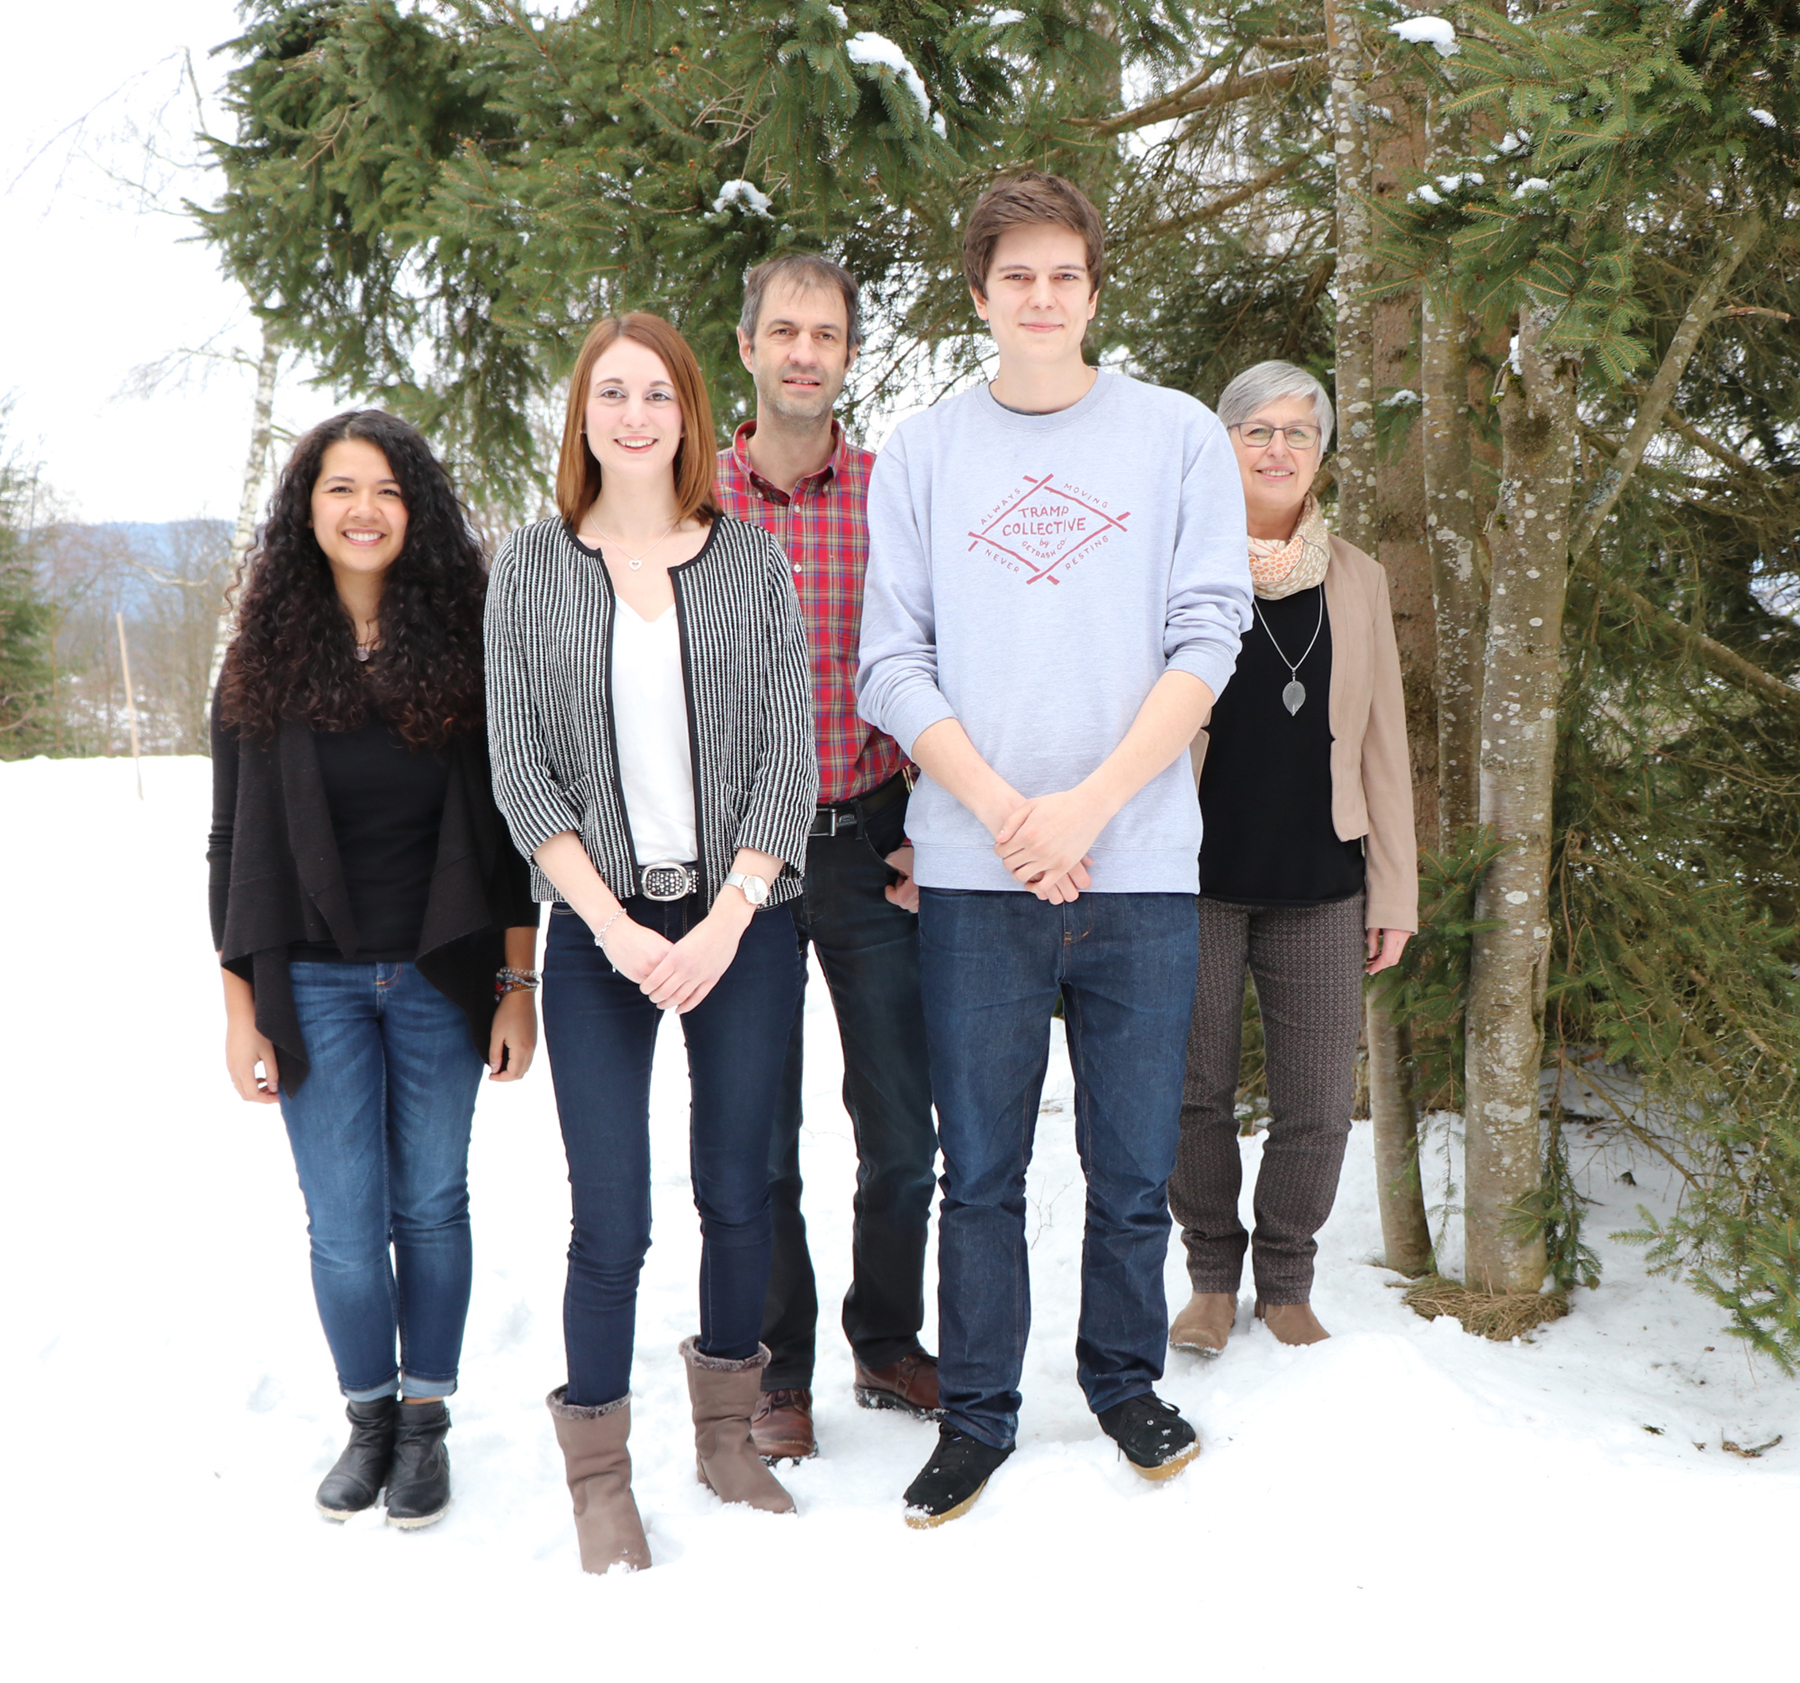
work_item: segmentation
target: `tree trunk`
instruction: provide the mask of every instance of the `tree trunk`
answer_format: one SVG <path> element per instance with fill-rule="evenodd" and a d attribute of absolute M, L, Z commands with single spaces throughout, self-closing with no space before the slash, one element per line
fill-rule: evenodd
<path fill-rule="evenodd" d="M 229 578 L 235 583 L 255 536 L 257 510 L 270 455 L 272 436 L 272 406 L 280 351 L 265 323 L 263 330 L 250 440 L 248 448 L 238 514 L 231 544 Z M 208 696 L 216 690 L 227 649 L 235 632 L 236 617 L 235 602 L 228 599 L 221 604 L 207 684 Z"/>
<path fill-rule="evenodd" d="M 1417 1103 L 1410 1076 L 1411 1039 L 1409 1027 L 1394 1024 L 1371 993 L 1367 996 L 1371 1114 L 1375 1118 L 1374 1141 L 1378 1202 L 1387 1268 L 1412 1278 L 1430 1271 L 1433 1247 L 1425 1211 L 1418 1157 Z M 1390 1118 L 1400 1125 L 1383 1127 L 1382 1118 Z"/>
<path fill-rule="evenodd" d="M 1375 467 L 1373 306 L 1367 294 L 1374 280 L 1371 213 L 1372 159 L 1368 129 L 1367 62 L 1355 0 L 1325 0 L 1334 138 L 1337 263 L 1334 277 L 1338 446 L 1335 466 L 1338 488 L 1337 523 L 1340 536 L 1373 556 L 1378 546 L 1378 511 Z"/>
<path fill-rule="evenodd" d="M 1360 39 L 1333 61 L 1334 100 L 1340 81 L 1356 90 L 1346 104 L 1351 148 L 1338 147 L 1338 255 L 1339 531 L 1375 557 L 1387 572 L 1402 670 L 1417 833 L 1433 834 L 1437 809 L 1433 618 L 1425 534 L 1423 484 L 1414 450 L 1394 451 L 1383 461 L 1376 447 L 1375 404 L 1380 391 L 1405 386 L 1417 338 L 1417 294 L 1401 292 L 1372 304 L 1361 296 L 1376 280 L 1368 195 L 1387 193 L 1422 160 L 1424 136 L 1413 107 L 1391 83 L 1380 88 L 1378 102 L 1395 115 L 1373 125 Z M 1418 1170 L 1418 1113 L 1405 1062 L 1410 1050 L 1406 1036 L 1370 992 L 1365 997 L 1370 1113 L 1386 1264 L 1395 1271 L 1414 1276 L 1427 1270 L 1432 1249 Z"/>
<path fill-rule="evenodd" d="M 1420 355 L 1422 464 L 1434 610 L 1439 800 L 1436 845 L 1442 848 L 1479 822 L 1479 716 L 1487 598 L 1475 557 L 1482 538 L 1475 500 L 1469 399 L 1472 327 L 1461 306 L 1429 278 L 1422 292 Z M 1467 122 L 1433 118 L 1434 152 L 1449 168 L 1466 144 Z"/>
<path fill-rule="evenodd" d="M 1503 456 L 1482 695 L 1479 815 L 1508 849 L 1489 869 L 1477 893 L 1476 918 L 1497 924 L 1475 937 L 1467 1012 L 1467 1086 L 1465 1190 L 1466 1285 L 1490 1293 L 1537 1292 L 1546 1266 L 1544 1235 L 1530 1226 L 1529 1202 L 1541 1185 L 1538 1078 L 1542 1055 L 1544 990 L 1550 933 L 1546 909 L 1561 667 L 1560 632 L 1568 579 L 1578 360 L 1540 347 L 1556 312 L 1527 306 L 1522 312 L 1515 359 L 1500 406 Z"/>

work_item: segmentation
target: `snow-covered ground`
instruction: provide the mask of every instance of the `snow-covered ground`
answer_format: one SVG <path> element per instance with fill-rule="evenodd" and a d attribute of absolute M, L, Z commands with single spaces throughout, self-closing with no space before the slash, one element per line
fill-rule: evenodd
<path fill-rule="evenodd" d="M 219 998 L 204 912 L 205 761 L 147 760 L 141 805 L 126 761 L 0 764 L 0 875 L 7 909 L 3 1175 L 0 1179 L 8 1513 L 1 1652 L 15 1678 L 404 1676 L 428 1678 L 717 1676 L 841 1678 L 925 1668 L 935 1676 L 1510 1677 L 1524 1671 L 1664 1678 L 1782 1664 L 1800 1482 L 1800 1386 L 1744 1352 L 1704 1301 L 1604 1236 L 1669 1191 L 1649 1165 L 1598 1149 L 1585 1167 L 1606 1283 L 1532 1343 L 1500 1347 L 1411 1315 L 1379 1265 L 1367 1127 L 1358 1125 L 1336 1214 L 1323 1235 L 1315 1303 L 1333 1340 L 1286 1351 L 1247 1319 L 1220 1361 L 1172 1358 L 1164 1389 L 1201 1428 L 1207 1450 L 1182 1479 L 1150 1487 L 1123 1466 L 1083 1407 L 1072 1354 L 1083 1192 L 1070 1137 L 1067 1062 L 1055 1059 L 1031 1182 L 1035 1316 L 1019 1450 L 968 1518 L 929 1534 L 902 1525 L 898 1497 L 930 1448 L 933 1427 L 853 1406 L 849 1356 L 826 1310 L 817 1396 L 821 1458 L 782 1473 L 800 1504 L 797 1520 L 723 1509 L 695 1484 L 677 1341 L 692 1330 L 697 1233 L 687 1181 L 681 1042 L 664 1040 L 656 1100 L 656 1236 L 641 1299 L 632 1445 L 656 1569 L 627 1579 L 582 1576 L 543 1394 L 563 1377 L 559 1302 L 569 1206 L 547 1072 L 482 1094 L 472 1169 L 478 1273 L 452 1438 L 458 1499 L 444 1523 L 420 1534 L 317 1518 L 310 1493 L 339 1448 L 343 1416 L 308 1291 L 303 1214 L 277 1113 L 237 1102 L 222 1072 Z M 807 1214 L 825 1303 L 845 1289 L 853 1157 L 828 1004 L 811 994 Z M 1780 1436 L 1787 1441 L 1754 1461 L 1724 1452 Z M 1186 1292 L 1176 1244 L 1166 1274 L 1172 1301 Z"/>

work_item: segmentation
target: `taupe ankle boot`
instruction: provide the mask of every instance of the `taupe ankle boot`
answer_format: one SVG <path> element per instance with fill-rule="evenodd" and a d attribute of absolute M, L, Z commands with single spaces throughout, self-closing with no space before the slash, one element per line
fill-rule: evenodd
<path fill-rule="evenodd" d="M 618 1564 L 633 1570 L 646 1569 L 653 1563 L 631 1487 L 631 1466 L 627 1443 L 630 1427 L 630 1396 L 596 1408 L 568 1405 L 565 1385 L 550 1393 L 546 1401 L 565 1460 L 567 1482 L 572 1496 L 582 1570 L 600 1575 Z"/>
<path fill-rule="evenodd" d="M 1196 1292 L 1171 1324 L 1170 1343 L 1172 1347 L 1212 1357 L 1223 1351 L 1234 1324 L 1237 1305 L 1236 1293 L 1202 1293 Z"/>
<path fill-rule="evenodd" d="M 750 1435 L 750 1419 L 760 1391 L 760 1373 L 771 1357 L 767 1347 L 759 1346 L 755 1356 L 734 1361 L 704 1355 L 697 1349 L 697 1338 L 689 1337 L 678 1347 L 686 1365 L 694 1423 L 698 1479 L 727 1503 L 744 1503 L 767 1512 L 790 1513 L 796 1508 L 792 1498 L 763 1463 Z"/>
<path fill-rule="evenodd" d="M 1306 1345 L 1325 1340 L 1330 1336 L 1319 1322 L 1307 1303 L 1280 1305 L 1264 1305 L 1259 1299 L 1254 1310 L 1256 1318 L 1264 1321 L 1271 1333 L 1283 1344 L 1293 1346 Z"/>

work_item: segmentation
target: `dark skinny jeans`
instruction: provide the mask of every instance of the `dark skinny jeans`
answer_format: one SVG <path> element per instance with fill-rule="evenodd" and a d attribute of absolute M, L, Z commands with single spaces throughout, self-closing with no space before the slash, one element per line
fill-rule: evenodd
<path fill-rule="evenodd" d="M 649 1108 L 652 1056 L 663 1012 L 605 959 L 584 921 L 559 904 L 551 915 L 544 967 L 544 1024 L 572 1190 L 573 1222 L 564 1310 L 569 1404 L 592 1407 L 618 1400 L 630 1391 L 637 1289 L 651 1229 Z M 734 1361 L 756 1354 L 770 1262 L 769 1150 L 787 1039 L 804 977 L 790 912 L 782 905 L 755 913 L 731 965 L 701 1005 L 681 1017 L 691 1077 L 690 1164 L 703 1238 L 699 1285 L 699 1350 Z M 676 941 L 703 915 L 696 896 L 673 902 L 626 901 L 627 915 Z"/>

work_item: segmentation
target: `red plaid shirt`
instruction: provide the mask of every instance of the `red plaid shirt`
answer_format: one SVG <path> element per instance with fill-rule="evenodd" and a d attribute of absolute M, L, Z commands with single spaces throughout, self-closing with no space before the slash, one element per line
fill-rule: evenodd
<path fill-rule="evenodd" d="M 868 553 L 867 492 L 874 455 L 850 444 L 835 421 L 833 455 L 821 470 L 800 480 L 789 494 L 751 469 L 747 446 L 756 424 L 748 420 L 738 428 L 731 447 L 719 453 L 716 495 L 725 513 L 761 526 L 777 539 L 789 559 L 809 645 L 821 803 L 839 803 L 868 793 L 892 777 L 905 762 L 897 742 L 859 717 L 855 702 L 864 581 Z"/>

